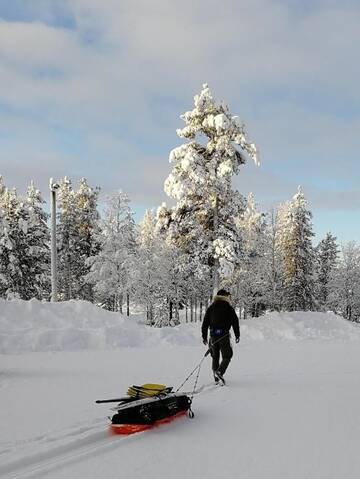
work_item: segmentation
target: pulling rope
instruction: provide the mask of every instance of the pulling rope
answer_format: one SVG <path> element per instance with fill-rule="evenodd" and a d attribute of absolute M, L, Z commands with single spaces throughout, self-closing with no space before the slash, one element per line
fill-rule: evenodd
<path fill-rule="evenodd" d="M 199 363 L 191 372 L 186 378 L 181 385 L 177 388 L 176 393 L 180 390 L 197 370 L 197 374 L 195 379 L 194 386 L 192 392 L 190 396 L 190 404 L 192 403 L 199 377 L 202 364 L 206 357 L 210 354 L 211 354 L 211 350 L 212 346 L 226 337 L 231 333 L 227 331 L 227 333 L 219 338 L 215 341 L 211 342 L 211 344 L 208 349 Z M 194 417 L 194 414 L 190 406 L 189 411 L 189 417 L 192 418 Z"/>

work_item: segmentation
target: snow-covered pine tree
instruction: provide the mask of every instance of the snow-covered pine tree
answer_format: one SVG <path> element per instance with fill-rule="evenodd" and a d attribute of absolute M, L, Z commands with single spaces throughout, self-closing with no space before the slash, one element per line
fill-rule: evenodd
<path fill-rule="evenodd" d="M 57 230 L 58 244 L 59 288 L 60 296 L 63 300 L 78 299 L 93 300 L 92 286 L 86 282 L 85 278 L 91 268 L 87 263 L 88 258 L 94 255 L 98 250 L 99 246 L 96 240 L 97 224 L 99 216 L 97 209 L 98 188 L 92 189 L 84 178 L 80 180 L 78 191 L 73 190 L 70 180 L 64 178 L 60 183 L 60 187 L 58 191 L 59 205 L 59 222 Z"/>
<path fill-rule="evenodd" d="M 284 275 L 284 284 L 285 306 L 289 311 L 300 310 L 310 310 L 314 308 L 314 249 L 312 245 L 312 240 L 313 234 L 311 221 L 312 215 L 311 211 L 307 207 L 307 202 L 300 186 L 297 193 L 292 200 L 283 206 L 280 211 L 279 220 L 279 247 L 281 252 Z"/>
<path fill-rule="evenodd" d="M 135 251 L 135 225 L 132 212 L 129 204 L 130 200 L 126 194 L 120 191 L 108 196 L 105 200 L 105 213 L 104 218 L 99 221 L 99 232 L 96 238 L 100 246 L 100 251 L 96 255 L 89 258 L 88 263 L 91 267 L 90 272 L 87 276 L 87 281 L 94 285 L 94 289 L 97 301 L 103 304 L 109 310 L 122 312 L 124 300 L 126 300 L 127 308 L 127 315 L 129 315 L 129 306 L 130 294 L 133 288 L 133 275 Z"/>
<path fill-rule="evenodd" d="M 0 297 L 5 297 L 6 285 L 6 276 L 3 275 L 6 271 L 6 261 L 5 250 L 6 252 L 5 245 L 6 226 L 5 212 L 3 206 L 5 189 L 6 189 L 2 176 L 0 174 Z"/>
<path fill-rule="evenodd" d="M 333 311 L 343 315 L 347 320 L 360 322 L 360 246 L 354 242 L 350 242 L 342 246 L 338 266 L 332 276 L 331 281 L 330 294 L 328 299 L 328 303 Z"/>
<path fill-rule="evenodd" d="M 9 255 L 12 245 L 11 235 L 9 229 L 9 217 L 8 192 L 4 183 L 2 175 L 0 178 L 0 298 L 6 298 L 9 285 Z"/>
<path fill-rule="evenodd" d="M 0 209 L 2 213 L 2 235 L 0 239 L 0 296 L 4 298 L 27 298 L 26 287 L 27 287 L 26 276 L 29 266 L 26 255 L 27 253 L 26 236 L 27 230 L 27 213 L 23 203 L 17 194 L 16 189 L 10 190 L 6 189 L 2 183 L 0 199 Z"/>
<path fill-rule="evenodd" d="M 77 253 L 78 251 L 76 268 L 74 272 L 77 278 L 78 289 L 77 294 L 78 298 L 89 301 L 93 301 L 93 287 L 86 280 L 86 276 L 90 270 L 88 263 L 88 259 L 99 252 L 99 243 L 97 239 L 98 233 L 98 221 L 100 217 L 97 207 L 98 198 L 100 190 L 98 187 L 92 188 L 89 186 L 86 179 L 82 178 L 79 183 L 79 187 L 75 194 L 75 202 L 78 213 L 77 218 L 78 228 Z"/>
<path fill-rule="evenodd" d="M 144 218 L 140 223 L 137 238 L 138 248 L 135 271 L 135 292 L 138 303 L 146 309 L 147 319 L 147 324 L 158 327 L 178 324 L 179 320 L 178 310 L 184 294 L 183 285 L 183 274 L 181 270 L 182 262 L 180 255 L 182 254 L 171 245 L 167 244 L 164 237 L 158 230 L 157 225 L 156 217 L 152 211 L 146 211 Z"/>
<path fill-rule="evenodd" d="M 4 181 L 2 175 L 0 175 L 0 201 L 2 196 L 5 193 L 6 187 L 4 183 Z"/>
<path fill-rule="evenodd" d="M 57 237 L 58 261 L 58 280 L 59 298 L 66 301 L 76 297 L 74 291 L 77 287 L 74 283 L 73 266 L 76 256 L 76 251 L 75 247 L 77 236 L 77 231 L 75 194 L 72 187 L 71 181 L 66 177 L 60 183 L 58 191 L 58 214 Z"/>
<path fill-rule="evenodd" d="M 265 309 L 264 298 L 266 291 L 264 261 L 265 237 L 265 228 L 264 215 L 257 210 L 252 192 L 247 199 L 247 205 L 244 214 L 237 221 L 237 226 L 239 230 L 243 245 L 243 255 L 242 260 L 239 265 L 235 270 L 234 281 L 236 285 L 233 297 L 240 310 L 242 310 L 245 318 L 248 314 L 253 317 L 258 316 Z"/>
<path fill-rule="evenodd" d="M 180 257 L 181 258 L 180 269 L 183 278 L 182 289 L 185 294 L 184 300 L 185 312 L 185 318 L 186 322 L 192 322 L 203 319 L 203 314 L 206 308 L 212 300 L 213 293 L 213 289 L 208 275 L 205 274 L 206 268 L 188 254 L 182 253 Z"/>
<path fill-rule="evenodd" d="M 166 245 L 163 250 L 163 260 L 167 262 L 168 268 L 166 273 L 169 277 L 169 281 L 165 282 L 166 294 L 170 297 L 169 310 L 170 319 L 172 316 L 172 306 L 175 305 L 175 316 L 179 318 L 179 311 L 176 309 L 180 306 L 185 309 L 186 321 L 197 321 L 198 315 L 202 316 L 204 308 L 212 294 L 212 289 L 209 279 L 209 266 L 205 264 L 202 258 L 200 249 L 190 249 L 184 246 L 180 238 L 180 244 L 169 234 L 168 223 L 168 211 L 164 203 L 157 211 L 156 228 L 158 235 Z"/>
<path fill-rule="evenodd" d="M 28 187 L 26 199 L 24 205 L 27 210 L 27 228 L 25 238 L 27 247 L 26 254 L 26 261 L 28 265 L 26 276 L 26 297 L 23 299 L 29 299 L 34 297 L 38 299 L 49 299 L 51 289 L 50 278 L 50 233 L 47 224 L 48 215 L 43 208 L 44 201 L 39 190 L 35 188 L 32 181 Z"/>
<path fill-rule="evenodd" d="M 165 190 L 168 195 L 177 200 L 176 206 L 170 210 L 163 209 L 160 219 L 173 243 L 189 254 L 201 264 L 211 269 L 214 291 L 219 287 L 220 277 L 225 278 L 231 275 L 238 258 L 240 245 L 234 220 L 242 211 L 244 206 L 243 196 L 233 190 L 231 182 L 233 175 L 238 173 L 240 165 L 245 163 L 247 153 L 258 165 L 258 154 L 254 144 L 248 142 L 244 126 L 237 116 L 232 116 L 226 104 L 215 101 L 206 83 L 201 92 L 194 97 L 195 108 L 185 113 L 180 117 L 185 121 L 186 126 L 182 129 L 177 130 L 177 135 L 190 141 L 170 151 L 170 161 L 175 166 L 165 182 Z"/>
<path fill-rule="evenodd" d="M 266 222 L 265 233 L 264 258 L 265 290 L 265 302 L 268 308 L 272 311 L 279 311 L 282 309 L 284 293 L 283 288 L 283 271 L 281 253 L 279 248 L 278 211 L 273 209 L 268 213 Z"/>
<path fill-rule="evenodd" d="M 337 264 L 339 251 L 336 239 L 329 231 L 323 240 L 320 241 L 316 249 L 316 266 L 317 271 L 316 280 L 317 300 L 318 306 L 321 310 L 325 310 L 329 307 L 328 303 L 329 293 L 330 295 L 331 280 L 332 276 L 335 271 Z"/>
<path fill-rule="evenodd" d="M 185 303 L 186 299 L 186 281 L 187 263 L 185 263 L 186 259 L 179 249 L 172 245 L 167 243 L 162 237 L 161 244 L 161 263 L 162 277 L 164 281 L 161 282 L 162 288 L 161 292 L 166 300 L 168 315 L 163 314 L 160 316 L 161 324 L 154 324 L 160 326 L 171 325 L 171 326 L 179 324 L 180 320 L 179 315 L 179 311 L 180 305 Z"/>
<path fill-rule="evenodd" d="M 166 243 L 165 239 L 158 234 L 158 246 L 155 257 L 157 263 L 156 268 L 159 274 L 159 278 L 156 290 L 154 309 L 154 326 L 160 327 L 165 326 L 173 326 L 179 324 L 180 320 L 179 315 L 179 307 L 185 300 L 185 287 L 183 263 L 181 252 L 175 247 Z"/>
<path fill-rule="evenodd" d="M 2 247 L 1 244 L 3 238 L 5 234 L 5 223 L 3 211 L 0 205 L 0 252 Z M 0 255 L 0 271 L 1 269 L 1 263 L 3 258 Z M 1 277 L 0 279 L 0 291 L 1 289 Z M 1 205 L 1 193 L 0 195 L 0 203 Z"/>
<path fill-rule="evenodd" d="M 162 240 L 159 236 L 156 230 L 156 218 L 154 214 L 151 210 L 147 210 L 142 221 L 140 223 L 137 237 L 138 251 L 136 259 L 136 266 L 134 270 L 135 276 L 135 294 L 138 303 L 146 309 L 147 324 L 152 325 L 167 320 L 167 305 L 163 290 L 163 282 L 166 281 L 161 267 L 162 263 Z"/>
<path fill-rule="evenodd" d="M 203 273 L 209 269 L 201 264 L 197 257 L 191 256 L 188 252 L 183 250 L 176 246 L 168 234 L 167 230 L 163 228 L 161 217 L 165 204 L 158 209 L 157 216 L 157 232 L 164 243 L 163 252 L 163 261 L 167 265 L 164 272 L 166 275 L 165 288 L 164 292 L 168 298 L 169 306 L 169 325 L 177 324 L 180 320 L 179 309 L 185 309 L 185 320 L 195 321 L 202 317 L 202 313 L 210 298 L 212 293 L 211 287 L 209 283 L 209 276 Z"/>

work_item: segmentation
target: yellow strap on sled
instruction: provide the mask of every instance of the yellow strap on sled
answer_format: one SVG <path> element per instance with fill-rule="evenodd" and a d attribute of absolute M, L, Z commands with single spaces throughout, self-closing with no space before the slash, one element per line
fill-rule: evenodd
<path fill-rule="evenodd" d="M 149 397 L 158 395 L 165 391 L 167 388 L 167 386 L 159 384 L 154 384 L 149 383 L 139 386 L 131 386 L 128 388 L 127 395 L 131 397 Z"/>

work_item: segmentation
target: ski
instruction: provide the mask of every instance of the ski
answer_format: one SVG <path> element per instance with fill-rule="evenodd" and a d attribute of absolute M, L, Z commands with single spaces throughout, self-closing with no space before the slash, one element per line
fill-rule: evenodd
<path fill-rule="evenodd" d="M 171 393 L 163 397 L 159 397 L 159 396 L 136 399 L 131 398 L 131 399 L 119 404 L 118 405 L 111 408 L 110 410 L 114 411 L 118 411 L 127 409 L 132 408 L 138 406 L 143 406 L 155 403 L 173 397 L 181 397 L 187 394 L 185 393 Z"/>

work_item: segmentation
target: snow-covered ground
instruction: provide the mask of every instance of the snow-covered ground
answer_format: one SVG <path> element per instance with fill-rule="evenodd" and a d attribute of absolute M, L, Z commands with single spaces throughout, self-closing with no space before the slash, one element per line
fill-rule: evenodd
<path fill-rule="evenodd" d="M 183 418 L 151 431 L 124 438 L 107 435 L 109 405 L 95 405 L 94 399 L 121 396 L 131 384 L 155 382 L 178 386 L 201 359 L 205 350 L 199 339 L 199 323 L 155 330 L 81 302 L 54 304 L 18 301 L 2 302 L 0 309 L 0 477 L 46 477 L 52 479 L 132 477 L 137 478 L 203 478 L 240 477 L 246 479 L 315 478 L 330 479 L 357 478 L 360 470 L 359 440 L 360 434 L 360 328 L 331 314 L 310 313 L 272 314 L 261 319 L 241 322 L 242 341 L 234 347 L 235 355 L 227 374 L 228 386 L 222 388 L 211 384 L 210 359 L 204 361 L 199 380 L 200 393 L 194 397 L 195 419 Z M 184 390 L 193 388 L 190 380 Z"/>

